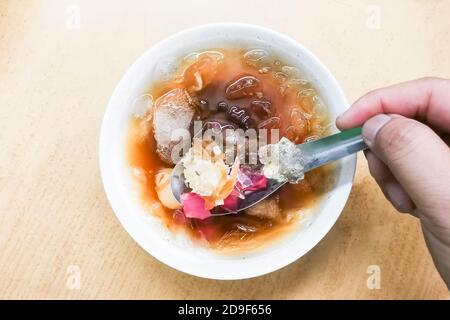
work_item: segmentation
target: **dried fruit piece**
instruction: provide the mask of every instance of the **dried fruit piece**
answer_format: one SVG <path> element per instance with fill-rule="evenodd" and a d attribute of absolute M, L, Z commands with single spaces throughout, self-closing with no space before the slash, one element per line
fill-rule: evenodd
<path fill-rule="evenodd" d="M 200 196 L 192 192 L 188 193 L 181 194 L 180 200 L 183 207 L 183 211 L 186 217 L 189 218 L 201 219 L 202 220 L 210 217 L 211 215 L 210 210 L 206 209 L 205 204 L 205 200 Z"/>
<path fill-rule="evenodd" d="M 308 89 L 303 89 L 298 92 L 297 95 L 298 98 L 301 98 L 313 96 L 315 95 L 315 90 L 310 88 Z"/>
<path fill-rule="evenodd" d="M 310 129 L 309 120 L 311 117 L 311 115 L 302 111 L 299 107 L 294 107 L 291 112 L 290 117 L 290 121 L 291 125 L 295 127 L 298 133 L 303 136 L 306 136 Z"/>
<path fill-rule="evenodd" d="M 253 100 L 251 104 L 251 111 L 261 119 L 265 119 L 269 117 L 271 114 L 271 106 L 272 106 L 270 101 L 260 100 Z"/>
<path fill-rule="evenodd" d="M 235 188 L 234 188 L 230 194 L 224 199 L 224 204 L 220 207 L 230 212 L 233 212 L 237 210 L 238 208 L 239 200 L 241 196 L 240 192 Z"/>
<path fill-rule="evenodd" d="M 269 129 L 267 130 L 274 129 L 279 129 L 280 127 L 280 118 L 278 117 L 271 117 L 264 121 L 259 123 L 258 126 L 259 129 Z"/>
<path fill-rule="evenodd" d="M 251 66 L 256 67 L 262 67 L 262 66 L 270 64 L 270 59 L 271 61 L 270 55 L 266 50 L 257 48 L 258 49 L 254 49 L 247 51 L 244 55 L 244 59 L 245 63 Z"/>
<path fill-rule="evenodd" d="M 222 102 L 218 102 L 217 107 L 219 111 L 227 111 L 228 107 L 228 104 L 224 101 L 220 101 Z"/>
<path fill-rule="evenodd" d="M 249 215 L 258 217 L 264 219 L 273 219 L 278 218 L 281 214 L 281 210 L 278 204 L 278 199 L 274 198 L 268 198 L 270 199 L 266 199 L 251 207 L 246 210 L 245 213 Z"/>
<path fill-rule="evenodd" d="M 284 136 L 292 142 L 296 144 L 302 143 L 304 139 L 302 134 L 301 130 L 296 127 L 292 126 L 289 126 L 286 130 L 284 134 Z"/>
<path fill-rule="evenodd" d="M 266 189 L 268 185 L 268 178 L 258 171 L 253 170 L 248 166 L 242 165 L 239 170 L 237 180 L 236 187 L 241 191 L 257 191 L 261 190 Z"/>
<path fill-rule="evenodd" d="M 214 58 L 208 55 L 199 56 L 198 60 L 186 68 L 183 74 L 182 79 L 185 88 L 190 92 L 196 92 L 201 90 L 211 83 L 217 73 L 218 69 L 218 61 Z"/>
<path fill-rule="evenodd" d="M 282 72 L 278 72 L 274 73 L 274 78 L 280 82 L 281 83 L 283 83 L 287 81 L 288 79 L 288 75 Z"/>
<path fill-rule="evenodd" d="M 208 51 L 204 51 L 198 54 L 199 59 L 200 58 L 206 56 L 210 57 L 214 59 L 219 63 L 221 63 L 222 62 L 224 58 L 224 54 L 223 53 L 219 51 L 210 50 Z"/>
<path fill-rule="evenodd" d="M 235 130 L 236 128 L 235 124 L 231 122 L 225 120 L 212 118 L 205 120 L 203 127 L 204 131 L 209 130 L 209 129 L 213 131 L 215 133 L 223 132 L 228 129 L 230 129 Z"/>
<path fill-rule="evenodd" d="M 283 66 L 281 69 L 282 72 L 287 75 L 288 79 L 287 78 L 287 83 L 290 85 L 301 85 L 305 86 L 309 83 L 306 79 L 302 78 L 301 72 L 298 68 L 290 66 Z"/>
<path fill-rule="evenodd" d="M 192 52 L 183 57 L 182 62 L 187 65 L 187 64 L 191 64 L 195 63 L 198 60 L 199 54 L 198 52 Z"/>
<path fill-rule="evenodd" d="M 256 77 L 252 76 L 243 76 L 238 79 L 229 85 L 226 89 L 226 97 L 231 100 L 249 97 L 255 96 L 256 92 L 261 91 L 261 83 Z"/>
<path fill-rule="evenodd" d="M 229 119 L 235 123 L 245 128 L 246 129 L 253 127 L 253 121 L 251 118 L 249 113 L 243 108 L 238 107 L 240 106 L 230 106 L 227 110 L 226 112 Z"/>
<path fill-rule="evenodd" d="M 216 241 L 220 235 L 218 226 L 211 220 L 213 219 L 209 219 L 201 220 L 197 219 L 195 220 L 191 220 L 193 226 L 192 229 L 196 230 L 200 238 L 202 239 L 208 243 Z"/>

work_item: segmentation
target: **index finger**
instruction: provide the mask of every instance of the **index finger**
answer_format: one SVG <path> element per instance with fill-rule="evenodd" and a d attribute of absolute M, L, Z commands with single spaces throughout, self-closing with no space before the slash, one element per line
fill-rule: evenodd
<path fill-rule="evenodd" d="M 416 80 L 402 83 L 373 91 L 365 95 L 355 102 L 345 113 L 338 117 L 336 123 L 339 129 L 343 130 L 363 125 L 365 121 L 374 116 L 381 113 L 390 114 L 399 114 L 406 117 L 415 119 L 425 123 L 436 129 L 446 132 L 450 132 L 450 80 L 435 78 L 424 78 Z"/>

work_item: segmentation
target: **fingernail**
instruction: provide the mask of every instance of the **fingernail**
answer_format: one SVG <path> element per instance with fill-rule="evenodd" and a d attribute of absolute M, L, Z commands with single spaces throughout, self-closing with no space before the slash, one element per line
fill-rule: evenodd
<path fill-rule="evenodd" d="M 345 124 L 342 122 L 345 117 L 346 112 L 345 114 L 345 112 L 341 114 L 336 117 L 335 123 L 337 128 L 342 130 L 345 125 Z M 343 124 L 344 124 L 344 126 L 342 126 Z"/>
<path fill-rule="evenodd" d="M 343 113 L 339 114 L 336 118 L 336 122 L 343 121 L 341 120 L 345 118 L 347 113 L 348 113 L 348 110 Z"/>
<path fill-rule="evenodd" d="M 386 124 L 392 119 L 391 117 L 385 114 L 380 114 L 370 118 L 368 121 L 367 120 L 363 126 L 362 133 L 363 136 L 365 141 L 369 147 L 371 147 L 374 141 L 376 136 L 381 128 Z"/>

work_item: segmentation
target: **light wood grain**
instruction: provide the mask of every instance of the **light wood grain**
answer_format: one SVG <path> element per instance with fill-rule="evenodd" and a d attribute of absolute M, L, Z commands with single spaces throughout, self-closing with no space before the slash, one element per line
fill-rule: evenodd
<path fill-rule="evenodd" d="M 35 1 L 1 0 L 0 8 L 0 298 L 182 298 L 273 298 L 290 299 L 305 298 L 446 299 L 449 294 L 433 265 L 425 246 L 417 221 L 392 209 L 370 177 L 364 159 L 360 156 L 355 184 L 346 208 L 332 231 L 309 253 L 300 260 L 277 272 L 250 280 L 225 282 L 200 279 L 175 271 L 152 258 L 131 239 L 117 221 L 104 195 L 98 168 L 98 136 L 103 113 L 113 89 L 127 68 L 141 53 L 160 39 L 189 26 L 216 21 L 239 21 L 260 24 L 288 34 L 312 50 L 333 72 L 351 101 L 373 88 L 426 75 L 450 76 L 450 54 L 449 31 L 450 1 L 362 1 L 356 0 L 314 1 L 199 1 L 127 1 L 49 0 Z M 381 269 L 381 290 L 369 290 L 366 285 L 368 265 L 379 265 Z M 367 27 L 369 4 L 379 5 L 381 11 L 380 30 Z M 81 288 L 72 290 L 67 286 L 68 268 L 74 264 L 81 270 Z M 80 28 L 75 30 L 67 26 L 71 5 L 79 6 L 81 15 Z"/>

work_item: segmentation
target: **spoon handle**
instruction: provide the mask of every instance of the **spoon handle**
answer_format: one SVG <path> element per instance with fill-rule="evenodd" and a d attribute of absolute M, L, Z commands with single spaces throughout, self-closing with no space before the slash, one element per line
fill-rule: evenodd
<path fill-rule="evenodd" d="M 306 172 L 328 163 L 342 158 L 367 148 L 367 146 L 364 141 L 361 134 L 361 128 L 359 127 L 348 130 L 323 138 L 310 142 L 299 145 L 297 146 L 302 150 L 304 161 L 304 171 Z"/>

